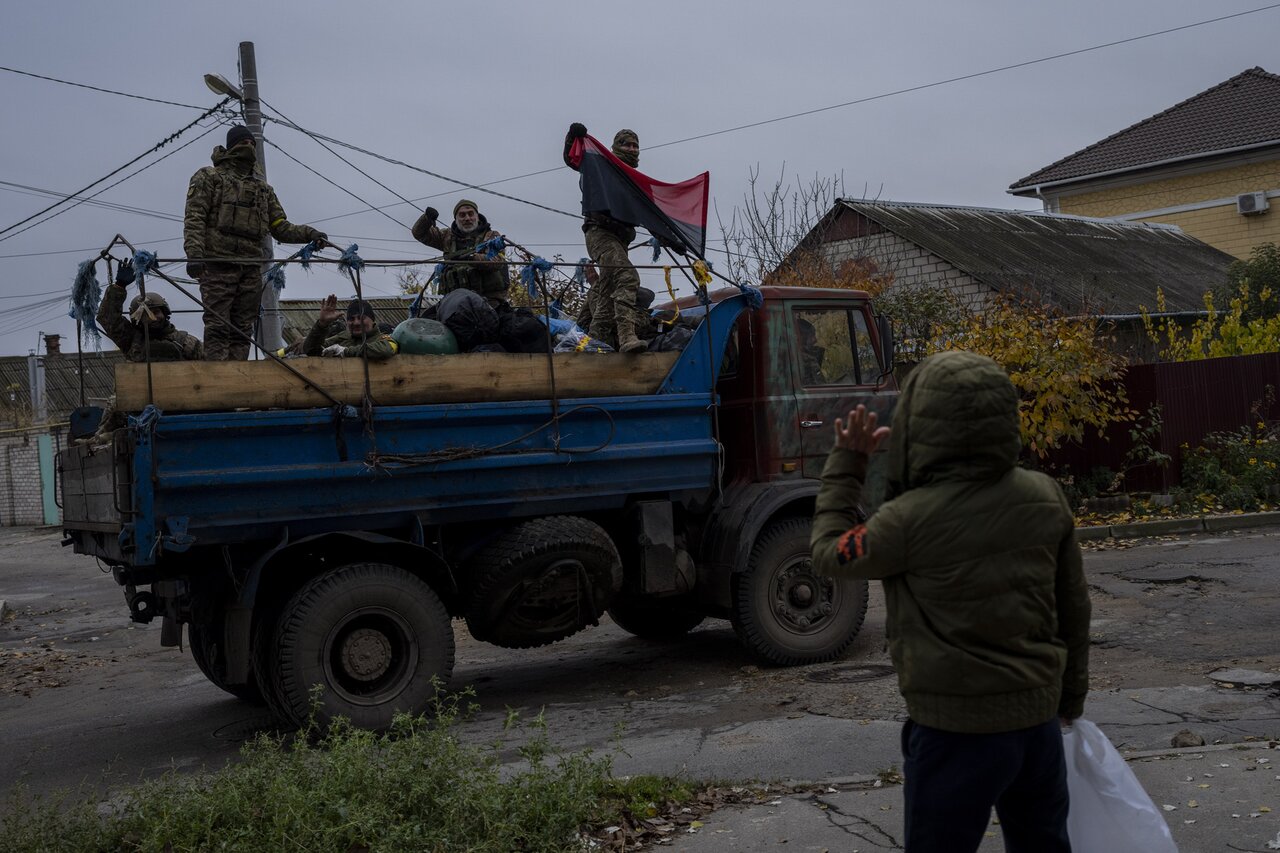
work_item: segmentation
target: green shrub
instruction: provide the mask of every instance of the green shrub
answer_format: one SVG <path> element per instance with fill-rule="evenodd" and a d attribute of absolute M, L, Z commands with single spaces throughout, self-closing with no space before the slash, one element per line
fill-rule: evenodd
<path fill-rule="evenodd" d="M 174 773 L 119 793 L 105 809 L 92 797 L 40 799 L 15 794 L 0 821 L 0 851 L 259 851 L 263 850 L 402 851 L 565 851 L 582 849 L 581 830 L 618 822 L 639 805 L 690 797 L 690 788 L 673 780 L 646 776 L 622 781 L 611 775 L 612 756 L 597 756 L 588 751 L 567 754 L 552 748 L 541 716 L 519 734 L 519 765 L 503 765 L 504 741 L 480 747 L 461 743 L 451 729 L 465 710 L 457 696 L 441 699 L 433 717 L 398 717 L 390 731 L 378 735 L 338 722 L 322 734 L 314 730 L 291 736 L 261 734 L 242 749 L 242 760 L 215 773 L 183 776 Z"/>
<path fill-rule="evenodd" d="M 1258 510 L 1267 502 L 1269 488 L 1280 482 L 1280 429 L 1259 419 L 1253 427 L 1245 427 L 1233 432 L 1218 433 L 1207 437 L 1203 446 L 1192 449 L 1184 445 L 1181 486 L 1175 497 L 1180 506 L 1197 509 Z"/>

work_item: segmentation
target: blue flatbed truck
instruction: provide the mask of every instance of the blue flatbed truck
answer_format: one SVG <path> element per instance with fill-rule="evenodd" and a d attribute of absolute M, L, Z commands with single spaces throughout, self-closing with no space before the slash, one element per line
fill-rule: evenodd
<path fill-rule="evenodd" d="M 708 306 L 682 301 L 684 318 L 702 319 L 654 394 L 538 399 L 375 406 L 364 412 L 309 408 L 171 413 L 148 406 L 103 442 L 68 446 L 59 456 L 66 543 L 110 566 L 135 621 L 162 620 L 161 643 L 188 646 L 200 670 L 218 687 L 298 723 L 311 712 L 313 684 L 322 686 L 319 714 L 324 721 L 342 714 L 363 727 L 385 727 L 396 711 L 422 712 L 434 695 L 434 679 L 447 683 L 454 663 L 453 619 L 463 619 L 474 638 L 510 648 L 534 647 L 562 639 L 609 615 L 624 631 L 665 641 L 684 635 L 707 618 L 728 618 L 753 656 L 778 665 L 813 663 L 842 655 L 861 628 L 867 605 L 867 583 L 817 576 L 808 555 L 808 538 L 821 467 L 832 445 L 832 419 L 860 402 L 889 419 L 894 399 L 891 332 L 863 292 L 765 286 L 762 307 L 749 311 L 737 289 L 716 292 Z M 653 356 L 580 354 L 606 377 Z"/>

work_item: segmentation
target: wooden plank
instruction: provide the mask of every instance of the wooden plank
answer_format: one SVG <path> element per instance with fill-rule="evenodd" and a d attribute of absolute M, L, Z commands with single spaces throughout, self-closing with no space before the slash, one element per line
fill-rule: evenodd
<path fill-rule="evenodd" d="M 344 403 L 357 404 L 364 393 L 364 371 L 360 359 L 298 358 L 287 362 L 306 377 L 305 381 L 271 361 L 219 362 L 168 362 L 151 364 L 151 392 L 145 363 L 123 363 L 116 366 L 116 409 L 137 412 L 151 402 L 165 412 L 215 411 L 232 409 L 307 408 L 332 405 L 316 388 L 321 388 Z M 471 353 L 454 355 L 399 355 L 383 363 L 369 363 L 370 390 L 376 404 L 386 405 L 549 399 L 552 391 L 546 355 L 503 353 Z M 641 395 L 655 393 L 679 356 L 678 352 L 627 354 L 558 353 L 553 356 L 558 398 Z"/>

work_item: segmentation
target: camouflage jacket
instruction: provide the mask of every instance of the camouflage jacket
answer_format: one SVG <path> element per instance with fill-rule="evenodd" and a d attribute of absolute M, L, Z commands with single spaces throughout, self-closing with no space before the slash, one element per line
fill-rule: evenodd
<path fill-rule="evenodd" d="M 455 225 L 446 229 L 438 227 L 423 213 L 412 227 L 412 234 L 418 241 L 441 251 L 447 259 L 459 259 L 475 254 L 475 246 L 502 235 L 492 229 L 484 216 L 480 214 L 478 227 L 469 234 L 462 233 Z M 440 291 L 442 295 L 457 289 L 469 289 L 488 298 L 507 300 L 509 286 L 505 266 L 488 264 L 448 264 L 442 276 Z M 499 253 L 494 260 L 505 261 L 505 254 Z"/>
<path fill-rule="evenodd" d="M 186 199 L 184 226 L 184 249 L 187 258 L 194 261 L 206 258 L 244 258 L 246 262 L 259 263 L 263 257 L 262 240 L 269 234 L 281 243 L 307 243 L 322 236 L 321 232 L 310 226 L 289 223 L 273 188 L 253 172 L 252 162 L 237 156 L 218 145 L 212 153 L 213 166 L 203 167 L 192 176 Z"/>
<path fill-rule="evenodd" d="M 167 323 L 163 330 L 150 332 L 146 337 L 141 327 L 136 325 L 123 315 L 123 310 L 126 288 L 113 284 L 106 288 L 96 318 L 97 324 L 117 346 L 129 362 L 145 362 L 149 351 L 151 362 L 166 361 L 202 360 L 204 355 L 202 343 L 198 338 Z M 149 338 L 149 350 L 146 344 Z"/>
<path fill-rule="evenodd" d="M 317 321 L 302 344 L 305 356 L 320 356 L 325 348 L 338 343 L 344 347 L 344 357 L 358 357 L 365 354 L 370 361 L 380 361 L 389 359 L 398 352 L 399 346 L 392 337 L 376 328 L 367 334 L 367 339 L 362 343 L 359 336 L 354 336 L 344 327 L 337 334 L 329 335 L 330 325 Z"/>

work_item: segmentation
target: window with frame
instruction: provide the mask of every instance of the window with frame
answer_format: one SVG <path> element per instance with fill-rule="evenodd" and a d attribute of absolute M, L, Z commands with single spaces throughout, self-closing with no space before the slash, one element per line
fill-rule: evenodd
<path fill-rule="evenodd" d="M 809 387 L 844 385 L 875 384 L 879 374 L 877 357 L 865 314 L 860 308 L 812 308 L 792 311 L 796 354 L 802 386 Z"/>

